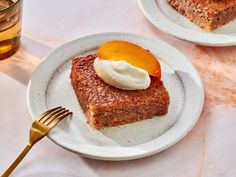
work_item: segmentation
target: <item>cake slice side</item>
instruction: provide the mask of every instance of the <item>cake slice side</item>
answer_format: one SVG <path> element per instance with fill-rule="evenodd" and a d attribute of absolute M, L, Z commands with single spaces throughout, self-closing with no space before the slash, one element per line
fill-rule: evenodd
<path fill-rule="evenodd" d="M 214 16 L 210 24 L 209 30 L 211 31 L 219 27 L 228 23 L 234 19 L 236 18 L 236 2 L 234 6 L 229 7 L 223 11 L 221 11 Z"/>

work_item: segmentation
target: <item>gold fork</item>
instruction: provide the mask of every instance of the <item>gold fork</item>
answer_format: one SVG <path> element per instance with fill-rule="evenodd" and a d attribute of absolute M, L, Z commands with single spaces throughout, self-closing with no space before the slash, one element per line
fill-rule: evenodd
<path fill-rule="evenodd" d="M 25 148 L 15 161 L 12 164 L 5 172 L 1 177 L 8 177 L 17 166 L 31 149 L 35 143 L 42 139 L 45 135 L 47 135 L 50 130 L 62 120 L 66 117 L 73 114 L 64 108 L 60 107 L 56 107 L 56 108 L 51 109 L 43 113 L 34 121 L 30 130 L 30 136 L 28 145 Z"/>

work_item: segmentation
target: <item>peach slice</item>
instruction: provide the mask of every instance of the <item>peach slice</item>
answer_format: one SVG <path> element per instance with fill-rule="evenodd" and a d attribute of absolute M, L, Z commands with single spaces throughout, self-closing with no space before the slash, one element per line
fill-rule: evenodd
<path fill-rule="evenodd" d="M 147 50 L 135 44 L 125 41 L 121 41 L 115 40 L 113 41 L 109 41 L 101 45 L 97 53 L 97 56 L 102 59 L 107 60 L 111 60 L 116 61 L 123 60 L 128 63 L 136 67 L 138 67 L 145 70 L 150 74 L 148 75 L 154 76 L 160 78 L 161 76 L 161 67 L 156 57 Z"/>

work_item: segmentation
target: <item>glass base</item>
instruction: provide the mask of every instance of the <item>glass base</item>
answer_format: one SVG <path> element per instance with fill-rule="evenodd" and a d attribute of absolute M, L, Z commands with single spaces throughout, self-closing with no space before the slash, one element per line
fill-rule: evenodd
<path fill-rule="evenodd" d="M 10 57 L 14 54 L 15 54 L 18 49 L 19 49 L 20 45 L 20 37 L 15 37 L 15 38 L 8 40 L 0 41 L 0 61 L 6 59 L 8 59 Z"/>

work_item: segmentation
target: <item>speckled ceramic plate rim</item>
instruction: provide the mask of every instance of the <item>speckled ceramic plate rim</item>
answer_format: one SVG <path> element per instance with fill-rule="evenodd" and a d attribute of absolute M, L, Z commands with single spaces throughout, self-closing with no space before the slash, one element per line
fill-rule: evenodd
<path fill-rule="evenodd" d="M 192 80 L 197 83 L 198 87 L 195 91 L 197 91 L 198 95 L 190 95 L 195 98 L 193 110 L 189 110 L 191 114 L 188 119 L 188 123 L 181 129 L 177 132 L 171 132 L 172 128 L 156 139 L 163 139 L 165 143 L 160 144 L 159 141 L 154 140 L 143 144 L 130 147 L 121 147 L 117 148 L 111 147 L 106 148 L 106 150 L 102 147 L 86 145 L 87 144 L 77 144 L 72 147 L 73 141 L 61 132 L 59 138 L 57 134 L 51 133 L 48 136 L 51 140 L 60 146 L 64 148 L 73 152 L 78 153 L 86 157 L 103 160 L 111 160 L 115 161 L 136 159 L 152 155 L 168 148 L 176 143 L 184 137 L 193 127 L 197 121 L 201 113 L 204 101 L 204 91 L 203 87 L 202 82 L 196 70 L 189 60 L 179 51 L 168 44 L 160 40 L 147 37 L 138 34 L 126 33 L 113 32 L 109 33 L 104 33 L 91 35 L 80 38 L 64 44 L 53 51 L 47 56 L 45 58 L 35 70 L 28 85 L 27 94 L 27 98 L 28 108 L 32 118 L 33 119 L 43 111 L 47 110 L 46 105 L 40 105 L 40 102 L 35 94 L 39 92 L 37 86 L 41 87 L 39 83 L 44 84 L 43 78 L 50 77 L 56 70 L 55 65 L 59 66 L 66 60 L 64 52 L 70 50 L 70 46 L 75 45 L 82 45 L 83 48 L 89 47 L 89 41 L 92 40 L 93 41 L 97 39 L 106 38 L 106 40 L 118 39 L 122 40 L 127 40 L 131 39 L 142 43 L 142 40 L 148 42 L 161 45 L 166 50 L 171 51 L 173 55 L 178 56 L 178 60 L 176 62 L 176 67 L 183 67 L 186 72 L 192 76 Z M 58 56 L 58 63 L 49 59 L 54 58 Z M 55 132 L 60 131 L 56 126 L 55 128 Z M 71 56 L 74 56 L 75 52 L 76 51 L 69 51 L 73 53 Z M 184 87 L 192 87 L 189 85 L 184 85 Z M 170 138 L 166 140 L 164 135 Z M 44 72 L 46 68 L 49 72 Z M 43 71 L 44 76 L 44 77 L 41 76 Z M 190 99 L 188 98 L 189 103 L 191 103 Z M 35 100 L 37 104 L 34 104 Z M 190 88 L 193 89 L 194 92 L 194 88 Z"/>
<path fill-rule="evenodd" d="M 137 0 L 140 8 L 143 13 L 150 22 L 159 29 L 164 32 L 174 36 L 183 40 L 196 43 L 201 45 L 210 46 L 232 46 L 236 45 L 236 37 L 223 34 L 208 33 L 204 33 L 200 31 L 196 31 L 189 29 L 183 27 L 173 22 L 164 15 L 158 7 L 156 1 L 157 0 Z"/>

